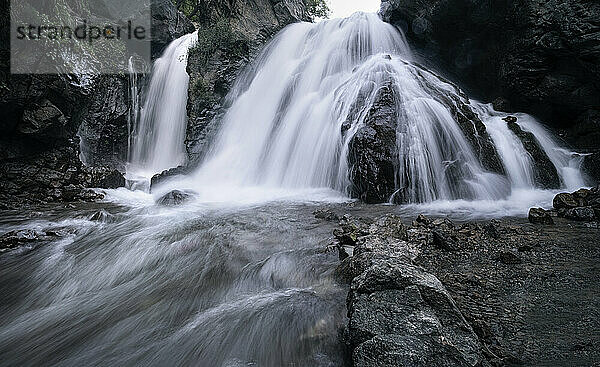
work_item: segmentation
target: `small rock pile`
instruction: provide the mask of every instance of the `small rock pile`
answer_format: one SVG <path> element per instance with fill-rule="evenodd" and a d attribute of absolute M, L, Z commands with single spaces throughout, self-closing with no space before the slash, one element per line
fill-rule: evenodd
<path fill-rule="evenodd" d="M 600 221 L 600 186 L 590 189 L 581 189 L 573 193 L 561 193 L 555 196 L 552 210 L 546 210 L 539 208 L 531 208 L 529 214 L 529 221 L 534 224 L 554 224 L 554 218 L 558 217 L 581 222 L 595 222 Z"/>
<path fill-rule="evenodd" d="M 0 236 L 0 254 L 6 252 L 20 248 L 31 246 L 32 247 L 45 241 L 50 241 L 65 235 L 64 233 L 53 231 L 41 231 L 28 229 L 26 230 L 18 230 L 6 233 Z"/>

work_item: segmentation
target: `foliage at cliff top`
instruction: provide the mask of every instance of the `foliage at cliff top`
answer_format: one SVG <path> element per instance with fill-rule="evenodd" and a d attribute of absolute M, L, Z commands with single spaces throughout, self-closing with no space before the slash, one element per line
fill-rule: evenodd
<path fill-rule="evenodd" d="M 194 22 L 203 23 L 209 21 L 214 17 L 228 17 L 233 14 L 237 0 L 172 0 L 178 9 Z M 307 8 L 309 18 L 325 18 L 329 16 L 330 10 L 326 0 L 303 0 Z"/>
<path fill-rule="evenodd" d="M 310 18 L 325 18 L 329 17 L 330 13 L 330 9 L 327 4 L 326 0 L 303 0 L 307 7 Z"/>

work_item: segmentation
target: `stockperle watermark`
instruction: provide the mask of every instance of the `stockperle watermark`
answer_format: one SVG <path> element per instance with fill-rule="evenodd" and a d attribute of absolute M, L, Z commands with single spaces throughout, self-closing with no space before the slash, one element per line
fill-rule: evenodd
<path fill-rule="evenodd" d="M 128 72 L 129 59 L 142 60 L 150 63 L 151 53 L 151 23 L 150 0 L 11 0 L 11 72 L 15 74 L 115 74 Z"/>

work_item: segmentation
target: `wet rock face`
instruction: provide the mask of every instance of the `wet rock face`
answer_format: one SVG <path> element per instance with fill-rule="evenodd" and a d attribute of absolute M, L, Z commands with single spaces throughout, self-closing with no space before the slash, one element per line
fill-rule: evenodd
<path fill-rule="evenodd" d="M 193 198 L 193 193 L 177 190 L 173 190 L 157 200 L 157 204 L 163 206 L 178 206 L 183 204 L 189 201 Z"/>
<path fill-rule="evenodd" d="M 383 217 L 370 224 L 345 216 L 341 220 L 341 229 L 335 233 L 338 244 L 354 245 L 353 256 L 344 259 L 339 271 L 345 273 L 345 278 L 351 280 L 351 289 L 347 300 L 349 321 L 347 340 L 352 351 L 352 359 L 355 366 L 474 366 L 482 362 L 481 346 L 477 337 L 456 306 L 452 298 L 442 284 L 435 276 L 412 264 L 411 255 L 415 253 L 416 242 L 410 243 L 412 239 L 400 219 L 392 216 Z"/>
<path fill-rule="evenodd" d="M 493 100 L 497 97 L 503 97 L 503 108 L 531 113 L 554 126 L 574 129 L 572 133 L 568 133 L 569 139 L 578 149 L 586 149 L 586 138 L 579 133 L 598 124 L 599 119 L 589 116 L 598 116 L 600 103 L 600 25 L 597 21 L 600 17 L 600 2 L 584 0 L 555 0 L 545 1 L 523 0 L 476 1 L 466 0 L 382 0 L 382 19 L 403 29 L 411 43 L 433 66 L 440 69 L 484 100 Z M 596 147 L 587 152 L 599 152 Z M 599 136 L 597 128 L 592 135 Z M 600 179 L 595 171 L 595 179 Z"/>
<path fill-rule="evenodd" d="M 251 2 L 227 0 L 213 6 L 207 11 L 206 20 L 199 26 L 199 42 L 197 47 L 190 50 L 187 69 L 190 76 L 190 84 L 187 109 L 188 113 L 188 123 L 186 145 L 189 157 L 189 166 L 195 166 L 203 158 L 219 126 L 219 118 L 231 102 L 225 98 L 240 75 L 243 79 L 242 71 L 258 53 L 262 47 L 280 30 L 289 24 L 301 21 L 310 21 L 303 0 L 259 0 Z"/>
<path fill-rule="evenodd" d="M 470 101 L 468 97 L 458 86 L 438 75 L 427 70 L 423 69 L 423 72 L 430 73 L 443 82 L 450 84 L 454 89 L 455 94 L 450 93 L 449 91 L 437 88 L 423 79 L 422 83 L 431 96 L 435 97 L 438 101 L 448 108 L 473 150 L 482 165 L 486 170 L 500 174 L 505 174 L 504 168 L 494 144 L 484 124 L 474 111 L 469 107 Z"/>
<path fill-rule="evenodd" d="M 408 194 L 405 189 L 400 189 L 398 182 L 407 182 L 414 181 L 416 187 L 419 183 L 419 178 L 399 170 L 398 155 L 398 123 L 416 124 L 418 121 L 407 121 L 403 119 L 403 106 L 398 88 L 403 88 L 390 81 L 378 93 L 364 120 L 364 124 L 351 139 L 349 144 L 348 161 L 350 169 L 349 175 L 351 183 L 350 195 L 367 203 L 386 203 L 392 201 L 399 205 L 415 199 Z M 505 170 L 494 144 L 483 122 L 471 108 L 469 99 L 459 88 L 441 77 L 414 64 L 419 81 L 428 94 L 447 109 L 468 142 L 483 168 L 491 172 L 503 175 Z M 350 110 L 349 116 L 342 125 L 342 134 L 346 134 L 357 121 L 360 109 L 364 107 L 364 98 L 359 97 Z M 451 183 L 463 178 L 463 172 L 447 170 L 446 179 Z M 433 84 L 424 75 L 436 78 L 454 88 L 451 92 Z M 542 163 L 549 163 L 558 178 L 556 170 L 541 148 L 535 142 L 536 155 L 547 158 Z M 406 153 L 403 158 L 408 159 Z"/>
<path fill-rule="evenodd" d="M 553 200 L 553 210 L 545 210 L 537 208 L 531 208 L 529 215 L 529 222 L 536 224 L 553 224 L 553 217 L 559 217 L 574 221 L 585 222 L 600 222 L 600 186 L 592 189 L 581 189 L 573 193 L 561 193 L 555 196 Z"/>
<path fill-rule="evenodd" d="M 151 8 L 152 20 L 151 26 L 152 36 L 152 59 L 160 57 L 165 48 L 171 41 L 189 33 L 193 32 L 195 28 L 191 21 L 175 8 L 171 0 L 152 0 Z"/>
<path fill-rule="evenodd" d="M 388 202 L 396 190 L 395 183 L 395 177 L 397 169 L 397 140 L 396 129 L 398 117 L 398 96 L 394 86 L 390 84 L 379 91 L 374 103 L 364 121 L 364 127 L 360 128 L 349 143 L 348 163 L 350 168 L 351 192 L 352 197 L 361 199 L 364 203 L 381 203 Z"/>
<path fill-rule="evenodd" d="M 81 148 L 82 158 L 87 166 L 109 166 L 124 172 L 128 149 L 128 133 L 129 97 L 128 80 L 124 77 L 101 77 L 96 83 L 94 90 L 90 95 L 87 111 L 82 117 L 78 132 L 81 142 Z"/>
<path fill-rule="evenodd" d="M 167 181 L 172 178 L 177 176 L 184 175 L 189 172 L 188 168 L 183 166 L 173 168 L 165 171 L 161 173 L 157 174 L 152 177 L 151 182 L 150 188 L 151 190 L 157 186 Z"/>
<path fill-rule="evenodd" d="M 556 168 L 535 137 L 532 133 L 523 131 L 516 121 L 516 118 L 510 119 L 511 115 L 507 119 L 507 123 L 509 128 L 521 141 L 525 149 L 531 157 L 534 164 L 534 168 L 535 182 L 543 189 L 556 189 L 560 187 L 561 182 Z"/>

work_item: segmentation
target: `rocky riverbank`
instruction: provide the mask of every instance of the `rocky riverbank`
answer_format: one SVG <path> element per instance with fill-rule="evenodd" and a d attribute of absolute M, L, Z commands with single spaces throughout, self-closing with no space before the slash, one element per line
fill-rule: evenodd
<path fill-rule="evenodd" d="M 355 366 L 531 366 L 549 365 L 590 366 L 600 362 L 600 355 L 597 351 L 600 302 L 596 296 L 600 291 L 600 247 L 600 231 L 596 225 L 555 218 L 555 225 L 533 225 L 522 219 L 508 219 L 479 222 L 455 223 L 449 220 L 420 216 L 410 224 L 402 218 L 391 215 L 363 218 L 346 215 L 341 217 L 333 245 L 339 249 L 342 261 L 338 269 L 339 277 L 352 286 L 347 301 L 349 322 L 345 339 Z M 317 213 L 317 217 L 334 221 L 342 213 L 324 210 Z"/>

